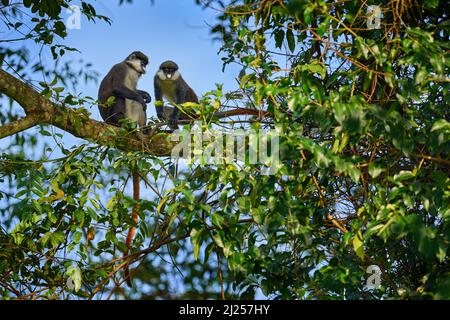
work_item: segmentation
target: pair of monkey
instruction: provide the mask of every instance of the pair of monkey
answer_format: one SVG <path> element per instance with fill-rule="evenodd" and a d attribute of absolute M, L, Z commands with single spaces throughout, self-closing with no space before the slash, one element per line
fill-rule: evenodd
<path fill-rule="evenodd" d="M 129 120 L 138 124 L 141 129 L 146 125 L 147 118 L 146 114 L 147 104 L 151 102 L 151 97 L 148 92 L 137 89 L 138 81 L 142 75 L 146 73 L 146 68 L 148 64 L 148 57 L 143 53 L 139 51 L 135 51 L 128 56 L 124 61 L 113 66 L 109 72 L 101 82 L 98 95 L 100 114 L 105 122 L 112 125 L 119 126 L 124 119 Z M 168 121 L 169 127 L 173 130 L 178 128 L 177 121 L 195 118 L 194 114 L 180 114 L 178 108 L 168 108 L 164 107 L 163 102 L 164 98 L 177 105 L 188 102 L 199 103 L 197 95 L 181 76 L 178 66 L 175 62 L 169 60 L 162 63 L 154 78 L 154 82 L 155 106 L 158 118 L 162 120 Z M 221 112 L 215 112 L 213 117 L 220 118 L 243 115 L 251 115 L 260 117 L 267 115 L 267 112 L 263 112 L 259 110 L 244 108 L 237 108 L 237 109 Z M 112 103 L 108 103 L 111 97 L 115 98 Z"/>
<path fill-rule="evenodd" d="M 149 93 L 145 91 L 137 89 L 138 81 L 142 75 L 146 73 L 146 68 L 148 64 L 148 57 L 143 53 L 139 51 L 134 51 L 124 61 L 113 66 L 112 68 L 102 81 L 100 85 L 98 99 L 100 103 L 99 109 L 102 117 L 105 122 L 112 125 L 119 126 L 124 119 L 137 123 L 141 129 L 146 125 L 147 118 L 146 114 L 147 104 L 151 102 L 151 97 Z M 154 78 L 155 97 L 156 101 L 155 105 L 158 118 L 162 120 L 167 120 L 171 129 L 174 130 L 178 128 L 179 113 L 177 108 L 171 109 L 164 107 L 162 102 L 164 98 L 177 105 L 187 102 L 191 102 L 198 103 L 198 97 L 192 89 L 184 80 L 178 70 L 178 65 L 174 62 L 169 60 L 162 63 Z M 114 101 L 110 104 L 107 103 L 110 97 L 115 97 Z"/>

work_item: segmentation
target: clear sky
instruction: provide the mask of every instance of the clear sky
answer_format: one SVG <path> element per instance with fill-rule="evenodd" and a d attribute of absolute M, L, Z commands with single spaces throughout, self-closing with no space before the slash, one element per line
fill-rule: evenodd
<path fill-rule="evenodd" d="M 155 0 L 153 6 L 151 0 L 134 0 L 133 4 L 118 5 L 119 0 L 98 0 L 93 3 L 100 14 L 110 17 L 113 21 L 112 27 L 102 22 L 93 23 L 83 19 L 79 30 L 69 30 L 69 35 L 65 41 L 67 45 L 77 48 L 83 54 L 70 53 L 69 57 L 76 59 L 82 58 L 87 62 L 92 62 L 94 70 L 99 71 L 101 79 L 114 64 L 120 62 L 132 51 L 139 50 L 147 54 L 150 59 L 147 74 L 141 78 L 139 88 L 150 92 L 153 98 L 153 77 L 160 63 L 168 59 L 176 61 L 184 78 L 199 95 L 216 88 L 214 83 L 223 83 L 225 91 L 236 87 L 235 79 L 239 71 L 238 67 L 228 67 L 223 74 L 222 69 L 222 62 L 218 53 L 221 43 L 213 42 L 209 26 L 214 24 L 215 17 L 218 13 L 210 9 L 204 10 L 192 0 Z M 98 88 L 93 82 L 86 86 L 80 86 L 82 94 L 96 97 Z M 148 108 L 148 116 L 155 116 L 153 102 Z M 93 118 L 100 119 L 98 111 L 92 110 Z M 51 62 L 52 56 L 48 55 L 47 59 Z"/>

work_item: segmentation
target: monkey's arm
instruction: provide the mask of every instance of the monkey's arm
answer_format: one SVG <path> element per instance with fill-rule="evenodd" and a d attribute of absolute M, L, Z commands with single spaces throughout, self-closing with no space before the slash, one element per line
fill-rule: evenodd
<path fill-rule="evenodd" d="M 148 92 L 141 90 L 136 90 L 144 99 L 146 103 L 150 103 L 152 100 L 151 96 Z"/>
<path fill-rule="evenodd" d="M 144 106 L 146 104 L 145 101 L 144 97 L 143 97 L 137 92 L 130 89 L 123 85 L 116 85 L 118 86 L 114 86 L 113 93 L 113 95 L 119 98 L 134 100 L 140 103 Z"/>
<path fill-rule="evenodd" d="M 143 110 L 146 111 L 147 111 L 147 106 L 146 104 L 151 102 L 152 100 L 150 94 L 148 92 L 141 90 L 136 90 L 136 91 L 144 100 L 145 104 L 143 104 Z"/>
<path fill-rule="evenodd" d="M 187 89 L 185 97 L 185 102 L 191 102 L 199 104 L 199 100 L 196 94 L 192 88 L 190 87 L 188 87 L 188 91 Z"/>
<path fill-rule="evenodd" d="M 112 89 L 112 93 L 115 97 L 120 98 L 134 100 L 142 104 L 145 109 L 146 105 L 144 97 L 135 90 L 128 88 L 124 81 L 127 73 L 126 66 L 125 67 L 120 64 L 115 66 L 116 70 L 111 82 Z"/>

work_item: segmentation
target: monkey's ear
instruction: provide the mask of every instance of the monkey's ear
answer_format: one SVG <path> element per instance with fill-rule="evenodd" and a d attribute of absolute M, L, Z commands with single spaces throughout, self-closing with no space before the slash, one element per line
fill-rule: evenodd
<path fill-rule="evenodd" d="M 130 54 L 127 58 L 127 60 L 135 60 L 136 59 L 136 55 L 133 53 L 134 54 Z"/>

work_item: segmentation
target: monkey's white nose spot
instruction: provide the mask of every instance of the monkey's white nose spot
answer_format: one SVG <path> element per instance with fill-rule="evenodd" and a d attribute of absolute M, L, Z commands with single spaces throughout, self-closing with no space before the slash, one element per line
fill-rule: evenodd
<path fill-rule="evenodd" d="M 167 74 L 167 77 L 170 79 L 172 76 L 172 74 Z"/>

